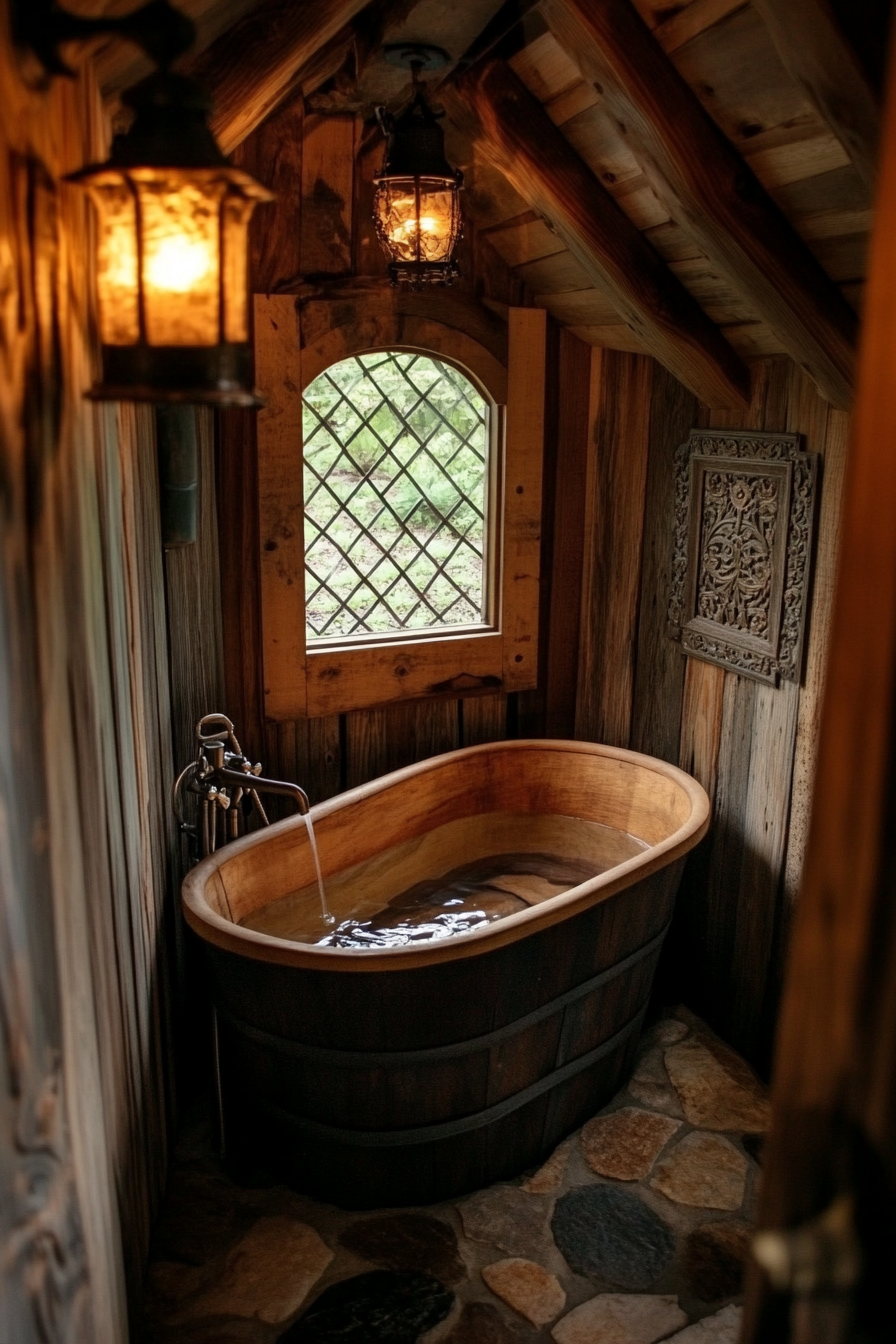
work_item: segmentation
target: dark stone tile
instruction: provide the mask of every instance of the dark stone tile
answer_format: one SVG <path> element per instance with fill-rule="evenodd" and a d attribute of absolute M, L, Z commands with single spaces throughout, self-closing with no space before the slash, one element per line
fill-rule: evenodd
<path fill-rule="evenodd" d="M 703 1301 L 712 1302 L 737 1295 L 742 1291 L 744 1272 L 750 1253 L 750 1232 L 746 1225 L 718 1222 L 701 1226 L 688 1236 L 685 1248 L 685 1268 L 690 1285 L 697 1296 Z"/>
<path fill-rule="evenodd" d="M 495 1185 L 474 1194 L 458 1206 L 466 1236 L 474 1241 L 496 1246 L 511 1255 L 538 1260 L 549 1244 L 548 1221 L 551 1201 L 526 1193 L 517 1187 L 506 1185 Z"/>
<path fill-rule="evenodd" d="M 619 1287 L 635 1291 L 647 1289 L 660 1277 L 674 1255 L 675 1244 L 671 1231 L 662 1220 L 632 1193 L 609 1185 L 597 1185 L 572 1190 L 558 1202 L 552 1222 L 555 1241 L 572 1269 L 579 1274 L 602 1278 Z"/>
<path fill-rule="evenodd" d="M 412 1344 L 449 1314 L 455 1296 L 437 1280 L 428 1275 L 377 1270 L 334 1284 L 318 1297 L 309 1309 L 280 1339 L 280 1344 Z"/>
<path fill-rule="evenodd" d="M 342 1245 L 370 1262 L 396 1271 L 416 1271 L 429 1274 L 447 1285 L 454 1285 L 466 1277 L 466 1269 L 459 1255 L 456 1236 L 452 1228 L 440 1220 L 425 1214 L 407 1213 L 366 1219 L 351 1225 L 341 1233 L 339 1239 Z"/>
<path fill-rule="evenodd" d="M 443 1344 L 522 1344 L 526 1336 L 531 1337 L 531 1332 L 507 1323 L 494 1306 L 486 1303 L 473 1303 L 465 1306 L 457 1324 L 443 1342 Z"/>

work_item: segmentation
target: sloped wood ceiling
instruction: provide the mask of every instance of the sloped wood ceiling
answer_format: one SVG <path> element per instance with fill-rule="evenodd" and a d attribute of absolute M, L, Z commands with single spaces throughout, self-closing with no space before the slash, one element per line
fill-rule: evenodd
<path fill-rule="evenodd" d="M 463 0 L 450 7 L 432 0 L 263 0 L 185 0 L 199 24 L 201 52 L 191 64 L 220 100 L 215 122 L 228 151 L 299 88 L 319 109 L 372 115 L 375 102 L 400 103 L 408 82 L 379 56 L 382 42 L 409 39 L 441 42 L 455 62 L 432 92 L 449 112 L 449 150 L 467 174 L 466 207 L 539 304 L 589 344 L 654 355 L 711 405 L 741 404 L 747 381 L 743 360 L 789 353 L 834 405 L 848 406 L 872 206 L 878 113 L 874 77 L 845 36 L 839 0 L 697 0 L 671 5 L 665 0 Z M 558 154 L 590 203 L 574 221 L 558 194 L 558 173 L 532 168 L 537 148 L 556 127 Z M 101 68 L 111 95 L 139 71 L 137 61 L 113 48 Z M 501 98 L 518 85 L 521 116 L 501 124 Z"/>

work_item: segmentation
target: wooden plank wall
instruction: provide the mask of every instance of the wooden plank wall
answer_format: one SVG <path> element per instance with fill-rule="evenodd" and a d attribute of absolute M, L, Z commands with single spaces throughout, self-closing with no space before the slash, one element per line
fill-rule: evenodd
<path fill-rule="evenodd" d="M 264 723 L 263 711 L 258 559 L 257 449 L 253 414 L 230 411 L 219 416 L 217 480 L 226 691 L 223 702 L 247 751 L 263 762 L 267 773 L 299 781 L 314 802 L 430 755 L 523 732 L 569 734 L 573 728 L 578 640 L 581 537 L 584 529 L 583 497 L 575 482 L 586 457 L 591 349 L 576 337 L 550 324 L 552 383 L 549 395 L 544 490 L 546 507 L 541 662 L 550 671 L 544 690 L 516 695 L 495 694 L 424 702 L 296 722 Z M 372 229 L 373 176 L 382 158 L 381 139 L 363 140 L 363 126 L 348 117 L 304 117 L 301 98 L 275 114 L 238 148 L 236 162 L 282 193 L 276 205 L 258 213 L 253 236 L 253 282 L 256 292 L 300 292 L 303 277 L 317 284 L 364 277 L 385 278 L 385 262 Z M 450 321 L 452 310 L 490 330 L 509 305 L 528 305 L 527 293 L 469 219 L 462 245 L 461 278 L 447 294 L 401 296 L 408 314 Z M 317 298 L 304 301 L 303 322 L 330 321 L 316 315 L 326 304 Z M 347 178 L 344 165 L 352 143 L 359 145 L 353 182 Z M 340 321 L 353 297 L 344 290 L 338 300 Z"/>
<path fill-rule="evenodd" d="M 702 781 L 715 805 L 712 834 L 690 860 L 682 887 L 677 922 L 666 953 L 664 993 L 684 998 L 759 1067 L 767 1067 L 781 980 L 783 950 L 804 853 L 837 546 L 840 499 L 849 417 L 830 407 L 789 359 L 770 359 L 754 364 L 752 402 L 746 414 L 708 412 L 655 363 L 637 355 L 606 351 L 594 355 L 601 362 L 593 454 L 588 486 L 590 553 L 585 562 L 584 619 L 576 725 L 578 736 L 631 747 L 679 764 Z M 777 690 L 697 660 L 686 660 L 665 635 L 672 531 L 674 449 L 693 425 L 798 432 L 823 461 L 817 549 L 804 685 L 783 682 Z"/>
<path fill-rule="evenodd" d="M 551 322 L 542 538 L 541 681 L 536 691 L 416 704 L 282 724 L 264 723 L 258 579 L 256 448 L 252 415 L 230 411 L 220 418 L 217 480 L 223 602 L 225 705 L 251 751 L 269 772 L 302 782 L 314 801 L 440 751 L 508 736 L 571 735 L 631 747 L 681 764 L 704 783 L 716 808 L 713 834 L 690 862 L 665 967 L 663 993 L 686 999 L 761 1068 L 768 1060 L 788 925 L 800 878 L 811 792 L 838 531 L 839 502 L 849 420 L 821 399 L 805 376 L 784 356 L 754 362 L 751 406 L 744 414 L 711 413 L 647 355 L 592 347 Z M 804 684 L 775 690 L 683 656 L 665 634 L 673 507 L 673 450 L 693 425 L 799 431 L 825 460 Z M 375 285 L 384 272 L 369 218 L 379 144 L 353 129 L 358 152 L 350 199 L 344 160 L 350 129 L 344 116 L 328 127 L 318 116 L 304 125 L 301 101 L 272 116 L 238 151 L 239 163 L 280 188 L 282 203 L 258 215 L 254 264 L 255 289 L 303 294 L 303 319 L 324 330 L 354 302 L 350 283 Z M 476 179 L 478 230 L 469 222 L 462 255 L 463 275 L 450 301 L 487 316 L 532 300 L 489 243 L 489 219 L 500 216 L 507 189 L 479 173 Z"/>
<path fill-rule="evenodd" d="M 91 406 L 82 395 L 95 373 L 87 202 L 70 187 L 59 187 L 62 175 L 105 154 L 108 141 L 89 69 L 44 91 L 24 86 L 8 44 L 0 52 L 0 247 L 4 296 L 0 311 L 0 939 L 0 1284 L 4 1337 L 25 1344 L 67 1339 L 119 1344 L 127 1338 L 127 1290 L 138 1293 L 153 1215 L 164 1183 L 172 1105 L 167 945 L 172 911 L 171 745 L 163 582 L 154 442 L 149 412 Z"/>

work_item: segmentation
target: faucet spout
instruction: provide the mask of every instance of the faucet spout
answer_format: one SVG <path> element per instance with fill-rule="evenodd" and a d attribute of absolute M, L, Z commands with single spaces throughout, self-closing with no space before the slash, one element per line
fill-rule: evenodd
<path fill-rule="evenodd" d="M 306 815 L 310 810 L 310 803 L 306 792 L 299 786 L 290 782 L 272 780 L 234 769 L 225 766 L 215 772 L 223 782 L 230 783 L 249 791 L 290 797 L 296 802 L 300 815 Z"/>

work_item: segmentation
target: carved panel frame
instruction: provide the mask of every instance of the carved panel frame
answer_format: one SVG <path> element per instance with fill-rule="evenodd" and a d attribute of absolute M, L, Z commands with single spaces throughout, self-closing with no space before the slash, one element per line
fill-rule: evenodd
<path fill-rule="evenodd" d="M 817 455 L 802 452 L 800 435 L 694 430 L 676 452 L 675 475 L 676 496 L 668 634 L 680 642 L 685 653 L 775 686 L 780 678 L 799 682 L 808 598 L 818 464 Z"/>

